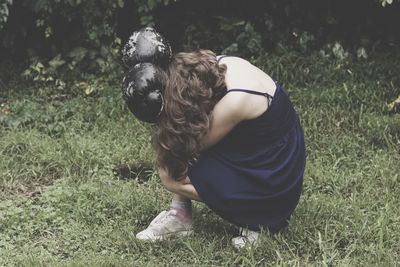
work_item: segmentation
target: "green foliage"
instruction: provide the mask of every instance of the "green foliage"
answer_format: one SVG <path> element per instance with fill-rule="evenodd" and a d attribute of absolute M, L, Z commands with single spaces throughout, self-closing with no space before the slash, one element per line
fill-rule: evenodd
<path fill-rule="evenodd" d="M 229 18 L 218 16 L 214 17 L 216 27 L 208 27 L 202 24 L 201 22 L 190 25 L 184 33 L 182 42 L 185 50 L 191 50 L 197 48 L 205 48 L 213 50 L 220 54 L 224 54 L 235 55 L 247 58 L 258 57 L 265 53 L 265 49 L 263 37 L 255 28 L 252 22 L 236 17 Z"/>
<path fill-rule="evenodd" d="M 8 5 L 12 5 L 12 0 L 1 0 L 0 3 L 0 31 L 4 26 L 4 25 L 7 21 L 9 13 L 9 10 Z"/>
<path fill-rule="evenodd" d="M 115 21 L 114 17 L 118 8 L 122 8 L 125 1 L 117 0 L 96 1 L 92 0 L 85 1 L 77 0 L 59 0 L 55 1 L 47 0 L 39 0 L 37 1 L 24 1 L 24 6 L 33 11 L 36 17 L 36 26 L 41 29 L 46 38 L 50 38 L 54 34 L 56 34 L 53 21 L 57 19 L 61 19 L 70 23 L 79 22 L 79 26 L 82 27 L 81 33 L 84 40 L 89 44 L 98 47 L 102 44 L 102 39 L 107 38 L 114 37 L 114 31 Z"/>
<path fill-rule="evenodd" d="M 221 29 L 227 32 L 233 31 L 238 33 L 233 43 L 231 44 L 222 51 L 222 54 L 236 55 L 241 56 L 247 58 L 253 56 L 258 57 L 265 53 L 265 51 L 262 42 L 262 38 L 260 34 L 254 30 L 254 28 L 251 23 L 248 22 L 240 21 L 234 24 L 230 24 L 233 26 L 225 26 L 227 25 L 226 21 L 221 21 L 222 25 L 221 24 Z"/>
<path fill-rule="evenodd" d="M 235 251 L 230 245 L 230 239 L 236 235 L 235 228 L 217 216 L 202 204 L 194 203 L 195 235 L 187 238 L 173 239 L 158 243 L 141 243 L 133 235 L 143 229 L 158 212 L 168 207 L 171 195 L 164 190 L 155 172 L 148 183 L 139 184 L 132 180 L 121 180 L 112 173 L 113 168 L 121 162 L 153 162 L 154 154 L 150 144 L 151 128 L 137 121 L 127 110 L 120 96 L 119 81 L 101 76 L 90 76 L 65 86 L 74 95 L 65 95 L 48 85 L 0 95 L 0 266 L 271 266 L 299 265 L 304 266 L 326 265 L 331 266 L 394 266 L 400 261 L 400 215 L 398 163 L 400 159 L 400 115 L 398 110 L 387 111 L 387 105 L 398 102 L 400 81 L 398 55 L 369 56 L 365 59 L 351 54 L 344 58 L 335 56 L 332 45 L 325 48 L 325 55 L 318 52 L 307 54 L 281 46 L 277 48 L 279 54 L 266 54 L 252 61 L 282 82 L 299 113 L 306 137 L 308 158 L 302 198 L 288 228 L 276 236 L 264 231 L 259 248 L 240 251 Z M 86 95 L 87 87 L 97 88 L 97 93 Z M 14 87 L 24 87 L 25 83 L 15 82 Z"/>
<path fill-rule="evenodd" d="M 212 1 L 205 1 L 200 4 L 192 5 L 187 1 L 169 0 L 100 0 L 39 0 L 35 1 L 25 0 L 16 1 L 0 0 L 0 31 L 2 35 L 0 56 L 13 61 L 22 60 L 29 65 L 24 73 L 25 77 L 39 84 L 52 83 L 55 88 L 67 87 L 68 80 L 82 73 L 98 73 L 107 74 L 120 71 L 120 62 L 121 39 L 125 40 L 133 30 L 146 25 L 156 26 L 170 39 L 175 51 L 208 48 L 220 53 L 239 55 L 249 58 L 257 58 L 266 53 L 279 53 L 281 45 L 305 54 L 317 49 L 322 50 L 326 57 L 335 58 L 346 61 L 348 57 L 355 55 L 364 60 L 379 47 L 383 49 L 396 49 L 399 41 L 395 26 L 398 20 L 392 11 L 399 7 L 395 1 L 383 0 L 371 0 L 359 3 L 325 0 L 324 1 L 312 0 L 301 4 L 297 1 L 266 1 L 258 0 L 245 5 L 243 1 L 232 1 L 229 5 Z M 228 15 L 223 15 L 216 9 L 216 5 L 220 5 Z M 365 8 L 369 12 L 360 12 Z M 377 14 L 372 17 L 367 14 Z"/>
<path fill-rule="evenodd" d="M 46 83 L 50 83 L 54 82 L 57 87 L 57 89 L 61 90 L 65 88 L 65 82 L 57 78 L 58 74 L 58 69 L 65 64 L 65 61 L 61 59 L 61 55 L 57 55 L 57 56 L 48 62 L 48 66 L 45 66 L 37 59 L 32 62 L 28 69 L 27 69 L 22 73 L 23 77 L 35 81 L 33 82 Z"/>
<path fill-rule="evenodd" d="M 393 0 L 380 0 L 381 3 L 383 7 L 388 6 L 386 5 L 391 5 L 393 2 Z"/>
<path fill-rule="evenodd" d="M 154 26 L 155 24 L 154 20 L 153 11 L 157 8 L 164 6 L 167 6 L 172 3 L 178 2 L 180 0 L 134 0 L 135 4 L 136 4 L 138 13 L 140 18 L 140 24 L 143 26 Z"/>
<path fill-rule="evenodd" d="M 120 43 L 120 39 L 116 38 L 111 47 L 101 46 L 100 49 L 89 49 L 82 47 L 76 47 L 65 55 L 58 54 L 53 58 L 42 63 L 39 58 L 32 58 L 30 66 L 25 70 L 23 71 L 22 76 L 29 81 L 32 81 L 39 85 L 52 85 L 58 90 L 65 90 L 67 83 L 72 83 L 83 75 L 82 71 L 88 72 L 105 74 L 114 77 L 119 73 L 121 68 L 115 58 L 119 55 Z"/>
<path fill-rule="evenodd" d="M 21 0 L 19 9 L 26 9 L 32 13 L 34 17 L 36 27 L 46 39 L 57 38 L 63 38 L 63 31 L 65 31 L 65 27 L 77 27 L 74 32 L 80 39 L 80 45 L 89 46 L 96 48 L 107 45 L 116 38 L 115 32 L 117 23 L 116 16 L 117 12 L 124 7 L 126 0 L 101 0 L 103 1 L 89 0 L 85 1 L 79 0 L 39 0 L 35 1 Z M 175 0 L 134 0 L 137 7 L 137 11 L 142 25 L 154 25 L 153 10 L 161 6 L 166 6 L 173 2 L 178 2 Z M 0 3 L 0 26 L 4 24 L 8 15 L 8 9 L 7 4 L 12 4 L 12 0 L 2 0 Z"/>
<path fill-rule="evenodd" d="M 35 44 L 19 51 L 27 51 L 30 65 L 22 75 L 36 83 L 53 83 L 57 89 L 65 86 L 66 80 L 84 72 L 97 73 L 112 73 L 119 70 L 117 59 L 120 53 L 121 41 L 115 34 L 116 16 L 117 10 L 123 7 L 125 1 L 119 0 L 96 1 L 66 0 L 45 0 L 31 1 L 23 0 L 14 5 L 16 16 L 20 12 L 30 12 L 34 20 L 34 24 L 29 20 L 22 18 L 18 24 L 8 28 L 2 44 L 5 48 L 12 49 L 19 34 L 28 35 L 39 32 L 41 42 Z M 0 13 L 7 5 L 3 4 L 0 9 Z M 47 48 L 44 52 L 42 47 Z"/>
<path fill-rule="evenodd" d="M 203 47 L 247 57 L 281 83 L 290 95 L 300 115 L 307 141 L 308 157 L 303 196 L 287 230 L 277 235 L 263 233 L 260 248 L 236 252 L 229 244 L 236 230 L 201 204 L 195 204 L 196 233 L 193 237 L 150 244 L 138 242 L 133 235 L 145 227 L 160 210 L 168 207 L 170 196 L 161 186 L 155 173 L 147 184 L 115 178 L 111 170 L 122 162 L 154 162 L 154 153 L 150 145 L 151 128 L 138 122 L 127 110 L 120 96 L 121 71 L 117 62 L 122 41 L 116 36 L 118 10 L 125 8 L 127 0 L 56 0 L 20 1 L 0 0 L 0 31 L 7 21 L 9 8 L 28 11 L 34 17 L 34 24 L 21 18 L 19 31 L 25 36 L 38 29 L 42 38 L 17 51 L 28 51 L 29 65 L 22 75 L 34 84 L 18 81 L 21 71 L 12 74 L 6 65 L 0 74 L 0 266 L 251 266 L 324 265 L 335 266 L 396 265 L 400 260 L 400 243 L 399 176 L 398 170 L 400 140 L 399 59 L 396 53 L 380 56 L 370 47 L 374 45 L 355 42 L 353 46 L 342 40 L 323 38 L 306 21 L 308 12 L 293 12 L 298 2 L 272 1 L 272 12 L 248 18 L 236 14 L 228 18 L 209 14 L 178 23 L 185 24 L 184 34 L 177 37 L 185 49 Z M 135 10 L 141 25 L 161 25 L 164 21 L 155 15 L 158 11 L 186 1 L 134 0 Z M 11 28 L 1 43 L 9 48 L 19 44 L 10 41 L 17 30 Z M 339 18 L 322 14 L 322 21 L 327 21 L 328 28 L 340 22 Z M 384 5 L 386 10 L 396 5 L 387 0 L 370 0 Z M 39 52 L 41 46 L 46 47 L 46 56 Z M 296 22 L 296 13 L 302 19 Z"/>
<path fill-rule="evenodd" d="M 311 50 L 310 47 L 315 39 L 314 35 L 305 31 L 299 36 L 298 40 L 298 44 L 300 48 L 300 51 L 304 52 L 308 52 Z"/>

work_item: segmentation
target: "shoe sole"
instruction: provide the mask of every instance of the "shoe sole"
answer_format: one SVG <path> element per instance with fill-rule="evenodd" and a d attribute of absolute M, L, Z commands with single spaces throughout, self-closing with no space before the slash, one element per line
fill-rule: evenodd
<path fill-rule="evenodd" d="M 156 236 L 149 238 L 141 238 L 136 236 L 136 238 L 142 241 L 150 241 L 148 242 L 157 241 L 161 241 L 169 238 L 176 237 L 183 237 L 188 236 L 192 234 L 193 234 L 193 230 L 189 230 L 187 231 L 182 231 L 170 233 L 158 236 Z"/>

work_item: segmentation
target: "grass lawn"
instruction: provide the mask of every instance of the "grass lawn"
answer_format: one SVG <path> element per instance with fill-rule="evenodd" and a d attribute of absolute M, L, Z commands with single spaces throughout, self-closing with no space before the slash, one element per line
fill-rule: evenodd
<path fill-rule="evenodd" d="M 2 69 L 0 76 L 5 84 L 0 89 L 0 266 L 305 266 L 309 265 L 346 266 L 397 266 L 400 261 L 400 106 L 389 111 L 388 104 L 400 96 L 400 61 L 398 56 L 382 55 L 362 61 L 339 62 L 314 56 L 288 55 L 279 57 L 263 57 L 254 62 L 281 82 L 289 93 L 301 118 L 306 137 L 308 158 L 302 198 L 288 228 L 276 236 L 264 231 L 259 248 L 237 251 L 230 246 L 230 239 L 235 236 L 235 227 L 222 220 L 201 203 L 194 205 L 195 231 L 194 236 L 151 244 L 139 242 L 133 235 L 147 226 L 153 217 L 169 206 L 170 194 L 163 189 L 156 173 L 146 171 L 151 177 L 148 182 L 141 182 L 130 177 L 113 175 L 113 167 L 122 164 L 137 164 L 141 162 L 153 162 L 154 156 L 151 145 L 151 128 L 135 120 L 125 107 L 121 99 L 119 79 L 95 77 L 84 81 L 72 81 L 64 92 L 47 86 L 29 85 L 15 77 L 11 70 Z M 85 95 L 85 87 L 96 88 Z"/>

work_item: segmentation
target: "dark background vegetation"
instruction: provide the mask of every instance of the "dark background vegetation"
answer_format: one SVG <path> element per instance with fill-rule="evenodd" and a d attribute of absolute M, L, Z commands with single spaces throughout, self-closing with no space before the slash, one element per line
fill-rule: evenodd
<path fill-rule="evenodd" d="M 16 1 L 0 0 L 0 24 L 1 30 L 0 57 L 2 61 L 30 63 L 36 58 L 50 60 L 58 55 L 67 63 L 84 70 L 95 71 L 107 71 L 110 58 L 119 59 L 119 52 L 110 48 L 120 47 L 120 41 L 124 42 L 134 30 L 146 25 L 153 25 L 171 41 L 174 51 L 190 50 L 197 48 L 208 48 L 220 53 L 224 51 L 239 54 L 246 57 L 256 57 L 266 52 L 274 53 L 280 45 L 303 52 L 324 48 L 337 42 L 346 50 L 354 54 L 364 49 L 367 54 L 378 52 L 387 52 L 399 49 L 400 37 L 400 3 L 396 0 L 389 5 L 387 0 L 295 0 L 273 1 L 255 0 L 251 1 L 239 0 L 234 1 L 224 0 L 217 1 L 209 0 L 200 1 L 190 0 L 66 0 L 22 0 Z"/>

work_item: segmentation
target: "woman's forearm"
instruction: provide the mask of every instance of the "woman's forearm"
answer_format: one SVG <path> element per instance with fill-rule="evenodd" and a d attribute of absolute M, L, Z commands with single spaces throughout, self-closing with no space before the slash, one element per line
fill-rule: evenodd
<path fill-rule="evenodd" d="M 159 172 L 161 180 L 164 186 L 168 191 L 184 196 L 193 200 L 201 201 L 199 196 L 196 190 L 192 184 L 191 185 L 190 178 L 186 177 L 182 179 L 176 180 L 171 177 L 166 170 L 160 168 Z"/>
<path fill-rule="evenodd" d="M 173 192 L 182 195 L 190 199 L 198 201 L 201 201 L 201 199 L 196 190 L 192 184 L 186 184 L 182 185 L 178 188 L 178 192 Z"/>

